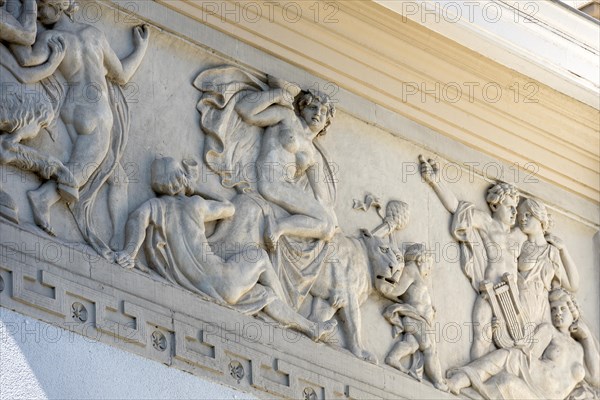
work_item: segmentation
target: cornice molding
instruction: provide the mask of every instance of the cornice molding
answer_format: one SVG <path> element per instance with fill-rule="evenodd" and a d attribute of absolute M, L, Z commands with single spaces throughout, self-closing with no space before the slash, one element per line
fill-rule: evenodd
<path fill-rule="evenodd" d="M 518 73 L 399 15 L 374 2 L 348 1 L 336 3 L 335 23 L 324 23 L 322 14 L 317 20 L 311 8 L 318 4 L 324 8 L 329 2 L 279 2 L 271 15 L 253 8 L 242 10 L 240 4 L 232 1 L 212 2 L 177 0 L 157 0 L 157 2 L 293 65 L 300 66 L 310 73 L 451 138 L 512 165 L 524 166 L 534 162 L 539 177 L 596 203 L 600 195 L 600 166 L 597 110 L 538 81 Z M 428 93 L 415 92 L 415 86 L 437 92 Z M 463 93 L 459 101 L 443 101 L 458 97 L 458 87 Z M 495 90 L 503 94 L 495 101 Z M 473 96 L 469 96 L 469 87 L 473 88 Z"/>

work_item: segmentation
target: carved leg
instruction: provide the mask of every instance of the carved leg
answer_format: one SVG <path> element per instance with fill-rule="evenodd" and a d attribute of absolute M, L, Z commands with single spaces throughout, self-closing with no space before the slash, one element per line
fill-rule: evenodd
<path fill-rule="evenodd" d="M 311 313 L 308 318 L 310 320 L 319 322 L 328 320 L 332 318 L 337 310 L 336 308 L 332 307 L 328 301 L 316 296 L 313 297 Z"/>
<path fill-rule="evenodd" d="M 425 373 L 429 378 L 437 389 L 447 392 L 449 389 L 447 385 L 443 376 L 437 352 L 435 347 L 433 345 L 423 351 L 424 359 L 424 367 Z"/>
<path fill-rule="evenodd" d="M 40 186 L 38 189 L 28 192 L 27 195 L 32 211 L 35 223 L 48 234 L 52 236 L 56 236 L 50 224 L 50 210 L 53 205 L 60 200 L 60 196 L 57 192 L 56 187 L 56 183 L 52 181 L 48 181 Z"/>
<path fill-rule="evenodd" d="M 372 363 L 377 364 L 378 362 L 377 357 L 363 348 L 361 337 L 361 327 L 362 329 L 360 311 L 358 301 L 354 296 L 351 296 L 346 307 L 340 309 L 344 321 L 344 326 L 349 350 L 358 357 Z"/>
<path fill-rule="evenodd" d="M 286 304 L 277 299 L 265 307 L 263 311 L 277 321 L 283 326 L 295 329 L 305 334 L 315 341 L 319 341 L 329 336 L 334 333 L 337 325 L 337 321 L 331 320 L 317 323 L 310 321 L 299 314 L 292 309 Z"/>
<path fill-rule="evenodd" d="M 264 255 L 265 271 L 260 275 L 259 280 L 260 283 L 271 288 L 275 293 L 282 301 L 287 302 L 287 297 L 278 276 L 275 272 L 266 254 Z"/>
<path fill-rule="evenodd" d="M 15 223 L 19 224 L 18 215 L 18 208 L 15 202 L 10 195 L 0 188 L 0 215 L 5 218 Z"/>
<path fill-rule="evenodd" d="M 8 165 L 12 165 L 20 169 L 36 173 L 45 179 L 56 179 L 59 184 L 70 186 L 75 186 L 75 179 L 71 173 L 61 161 L 54 157 L 43 154 L 32 148 L 19 144 L 10 144 L 7 142 L 2 142 L 0 146 L 0 162 Z"/>
<path fill-rule="evenodd" d="M 102 117 L 81 107 L 81 114 L 74 125 L 67 125 L 67 129 L 70 131 L 74 130 L 77 134 L 70 158 L 67 165 L 72 172 L 75 180 L 75 186 L 69 186 L 62 184 L 58 184 L 58 190 L 62 198 L 68 202 L 73 203 L 79 200 L 79 189 L 85 185 L 106 156 L 109 149 L 112 124 L 112 115 Z"/>
<path fill-rule="evenodd" d="M 419 349 L 419 345 L 417 341 L 413 335 L 407 333 L 404 340 L 397 342 L 389 353 L 386 357 L 385 362 L 389 365 L 399 370 L 404 373 L 409 373 L 408 369 L 403 366 L 401 360 L 406 357 L 415 353 Z"/>
<path fill-rule="evenodd" d="M 487 301 L 480 294 L 476 299 L 473 309 L 472 320 L 473 318 L 473 341 L 471 349 L 471 359 L 475 360 L 495 349 L 493 342 L 491 325 L 493 314 L 491 307 Z"/>
<path fill-rule="evenodd" d="M 114 250 L 119 250 L 122 246 L 122 240 L 121 236 L 124 231 L 127 219 L 128 207 L 128 195 L 127 191 L 128 187 L 128 182 L 126 174 L 120 162 L 119 161 L 115 170 L 107 182 L 109 186 L 108 191 L 108 206 L 109 214 L 113 229 L 112 236 L 109 243 L 110 248 Z"/>
<path fill-rule="evenodd" d="M 471 386 L 471 382 L 468 376 L 463 372 L 459 370 L 454 371 L 449 371 L 448 376 L 447 384 L 449 389 L 453 394 L 458 395 L 460 394 L 461 390 Z"/>

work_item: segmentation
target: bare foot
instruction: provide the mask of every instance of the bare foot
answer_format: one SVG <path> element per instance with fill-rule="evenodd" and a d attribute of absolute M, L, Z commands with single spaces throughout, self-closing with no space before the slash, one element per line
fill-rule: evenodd
<path fill-rule="evenodd" d="M 79 189 L 75 187 L 66 185 L 62 183 L 58 183 L 58 191 L 63 199 L 67 202 L 70 203 L 74 203 L 78 201 L 79 199 Z"/>
<path fill-rule="evenodd" d="M 123 268 L 128 269 L 133 269 L 135 266 L 135 261 L 133 257 L 132 258 L 128 251 L 120 251 L 114 253 L 115 258 L 115 262 L 122 266 Z"/>
<path fill-rule="evenodd" d="M 267 251 L 272 252 L 277 248 L 277 244 L 281 235 L 275 233 L 276 229 L 276 223 L 274 219 L 271 215 L 268 215 L 265 220 L 264 239 L 265 244 Z"/>
<path fill-rule="evenodd" d="M 18 208 L 15 202 L 11 196 L 7 193 L 0 189 L 0 215 L 5 218 L 15 223 L 19 224 L 18 215 Z"/>
<path fill-rule="evenodd" d="M 448 392 L 449 390 L 449 388 L 447 384 L 443 381 L 439 382 L 435 382 L 434 384 L 434 388 L 435 387 L 439 390 L 440 390 L 444 392 Z"/>
<path fill-rule="evenodd" d="M 335 332 L 337 325 L 337 321 L 334 319 L 333 319 L 315 324 L 316 326 L 316 332 L 313 332 L 313 336 L 312 339 L 316 342 L 323 340 L 327 340 L 329 336 Z"/>
<path fill-rule="evenodd" d="M 41 195 L 35 191 L 28 191 L 27 195 L 32 211 L 35 223 L 43 230 L 51 236 L 57 236 L 51 227 L 49 219 L 50 209 L 49 205 Z"/>
<path fill-rule="evenodd" d="M 406 374 L 408 374 L 408 369 L 404 367 L 400 361 L 398 359 L 387 356 L 385 360 L 385 363 L 397 369 Z"/>
<path fill-rule="evenodd" d="M 459 370 L 450 370 L 447 374 L 448 378 L 446 383 L 450 392 L 456 395 L 460 394 L 461 390 L 471 385 L 469 377 L 463 372 Z"/>

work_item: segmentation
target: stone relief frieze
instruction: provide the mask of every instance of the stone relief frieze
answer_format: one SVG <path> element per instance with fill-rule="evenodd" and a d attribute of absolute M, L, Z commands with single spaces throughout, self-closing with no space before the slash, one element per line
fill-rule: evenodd
<path fill-rule="evenodd" d="M 195 92 L 199 126 L 187 127 L 200 133 L 203 146 L 183 157 L 155 152 L 146 166 L 151 178 L 141 183 L 154 193 L 131 209 L 123 165 L 133 119 L 144 117 L 131 112 L 122 88 L 143 64 L 152 28 L 145 23 L 134 27 L 128 55 L 120 58 L 104 32 L 91 24 L 77 21 L 77 4 L 71 0 L 12 0 L 12 9 L 0 0 L 0 55 L 1 83 L 16 88 L 38 82 L 44 96 L 27 97 L 3 90 L 0 108 L 0 161 L 3 166 L 30 172 L 40 180 L 38 187 L 25 190 L 33 225 L 24 222 L 16 200 L 17 188 L 0 187 L 0 213 L 2 223 L 62 240 L 65 232 L 54 228 L 50 216 L 60 203 L 79 230 L 83 241 L 118 273 L 159 282 L 192 294 L 196 302 L 295 331 L 321 344 L 352 355 L 354 362 L 377 365 L 420 382 L 424 379 L 440 391 L 478 398 L 598 398 L 600 357 L 597 341 L 582 316 L 575 297 L 580 281 L 578 269 L 563 240 L 552 232 L 552 217 L 543 201 L 521 195 L 515 185 L 496 181 L 484 196 L 490 210 L 479 209 L 474 203 L 459 200 L 441 176 L 437 160 L 418 157 L 421 176 L 451 215 L 450 234 L 460 247 L 462 276 L 475 290 L 471 321 L 473 329 L 470 354 L 463 366 L 450 365 L 441 357 L 439 339 L 432 334 L 440 317 L 435 288 L 431 281 L 445 262 L 433 261 L 431 245 L 408 233 L 410 226 L 427 224 L 424 198 L 410 203 L 362 191 L 357 198 L 340 198 L 333 160 L 323 141 L 335 128 L 336 102 L 330 95 L 232 65 L 204 67 L 185 78 Z M 17 300 L 85 324 L 93 315 L 98 331 L 113 332 L 107 308 L 141 321 L 142 308 L 127 302 L 122 306 L 104 298 L 101 303 L 74 299 L 66 306 L 67 291 L 59 291 L 52 300 L 24 289 L 18 265 L 1 265 L 0 271 L 9 271 L 13 279 L 0 276 L 0 292 Z M 178 333 L 166 323 L 125 329 L 138 343 L 192 364 L 206 357 L 186 347 L 189 337 L 202 338 L 190 321 Z M 229 360 L 224 368 L 235 383 L 243 382 L 256 365 L 240 358 Z M 309 380 L 295 383 L 299 390 L 281 389 L 285 396 L 318 399 L 330 389 L 314 389 Z M 60 157 L 33 139 L 47 134 L 52 141 L 61 135 L 72 143 L 66 156 Z M 104 206 L 111 228 L 101 233 L 94 220 Z M 343 229 L 350 212 L 374 222 Z M 375 336 L 386 346 L 383 358 L 371 347 Z M 82 88 L 94 85 L 97 99 L 92 102 Z M 428 230 L 447 230 L 445 222 L 436 221 Z M 217 183 L 205 180 L 207 170 L 219 178 Z M 221 360 L 210 360 L 210 369 L 221 369 Z M 386 332 L 369 327 L 370 322 L 386 326 Z M 172 334 L 185 336 L 171 347 Z M 181 113 L 195 113 L 191 102 Z M 98 198 L 106 198 L 106 205 L 98 206 Z"/>

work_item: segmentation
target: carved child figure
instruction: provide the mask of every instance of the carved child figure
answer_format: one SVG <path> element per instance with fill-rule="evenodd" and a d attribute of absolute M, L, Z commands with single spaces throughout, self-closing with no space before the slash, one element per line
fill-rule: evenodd
<path fill-rule="evenodd" d="M 384 315 L 394 326 L 394 332 L 396 336 L 404 331 L 404 339 L 397 342 L 387 356 L 385 360 L 387 364 L 405 373 L 410 373 L 402 364 L 401 359 L 413 355 L 420 350 L 424 356 L 423 364 L 425 372 L 432 381 L 435 387 L 444 391 L 448 390 L 441 370 L 435 342 L 426 333 L 433 330 L 435 311 L 428 290 L 427 284 L 432 262 L 431 258 L 422 244 L 414 244 L 409 246 L 404 255 L 405 265 L 404 270 L 397 284 L 388 283 L 381 286 L 381 292 L 388 298 L 396 302 L 401 301 L 401 304 L 393 304 L 386 309 Z"/>
<path fill-rule="evenodd" d="M 147 26 L 136 27 L 133 31 L 134 51 L 121 61 L 115 54 L 103 32 L 90 25 L 76 22 L 72 19 L 77 7 L 74 0 L 38 0 L 38 20 L 49 29 L 39 34 L 33 46 L 11 46 L 18 61 L 25 66 L 39 64 L 48 58 L 49 54 L 48 42 L 60 37 L 64 41 L 66 54 L 58 69 L 66 81 L 65 96 L 68 100 L 62 103 L 60 115 L 73 142 L 73 148 L 67 165 L 73 173 L 75 183 L 73 187 L 49 181 L 36 190 L 28 193 L 35 221 L 39 226 L 50 234 L 54 234 L 49 221 L 50 209 L 61 197 L 72 203 L 77 202 L 82 188 L 91 179 L 90 165 L 98 169 L 109 153 L 114 119 L 109 93 L 107 78 L 121 85 L 126 84 L 136 71 L 142 60 L 148 45 L 149 34 Z M 123 190 L 116 194 L 112 189 L 118 185 L 114 181 L 109 196 L 109 208 L 114 233 L 119 232 L 117 208 L 126 209 L 122 204 Z M 89 87 L 94 89 L 94 101 L 90 101 Z M 117 159 L 113 164 L 119 165 Z"/>
<path fill-rule="evenodd" d="M 525 236 L 519 229 L 513 229 L 516 221 L 519 194 L 515 186 L 505 183 L 498 183 L 489 189 L 486 197 L 491 213 L 477 209 L 471 202 L 459 201 L 439 177 L 439 166 L 435 160 L 426 160 L 420 156 L 422 178 L 432 187 L 444 206 L 453 216 L 451 231 L 453 235 L 461 244 L 463 271 L 470 281 L 474 289 L 479 293 L 481 282 L 488 281 L 496 285 L 506 273 L 517 276 L 517 258 Z M 474 335 L 471 350 L 471 358 L 476 359 L 493 350 L 491 324 L 493 316 L 492 308 L 482 294 L 476 298 L 472 313 Z"/>

